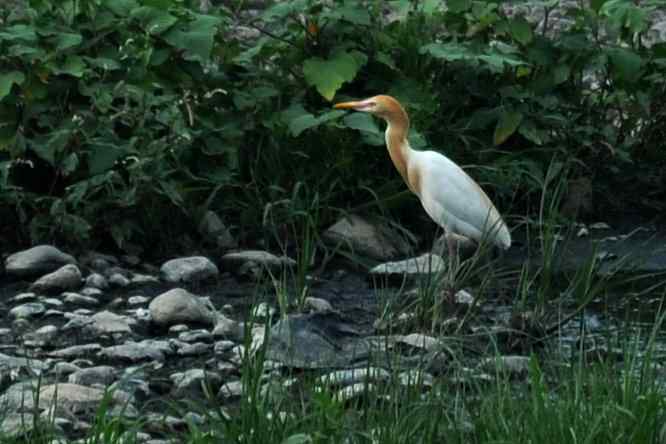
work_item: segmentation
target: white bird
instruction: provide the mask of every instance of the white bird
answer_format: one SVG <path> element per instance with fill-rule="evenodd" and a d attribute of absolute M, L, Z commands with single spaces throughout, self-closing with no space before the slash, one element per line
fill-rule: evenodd
<path fill-rule="evenodd" d="M 447 240 L 450 268 L 457 256 L 453 234 L 461 235 L 479 242 L 486 239 L 502 249 L 508 249 L 511 244 L 511 235 L 500 214 L 481 187 L 459 166 L 441 153 L 433 151 L 420 151 L 412 149 L 407 138 L 409 127 L 409 118 L 403 107 L 395 98 L 385 95 L 379 95 L 364 100 L 339 103 L 333 106 L 337 109 L 347 109 L 369 113 L 381 118 L 387 122 L 385 136 L 386 144 L 391 160 L 411 191 L 417 195 L 429 217 L 444 229 Z"/>

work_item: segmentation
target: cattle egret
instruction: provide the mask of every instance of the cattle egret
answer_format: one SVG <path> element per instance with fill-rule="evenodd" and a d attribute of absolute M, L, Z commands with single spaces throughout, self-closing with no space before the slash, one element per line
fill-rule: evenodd
<path fill-rule="evenodd" d="M 502 249 L 508 249 L 511 244 L 511 235 L 495 206 L 477 183 L 454 162 L 439 152 L 431 151 L 420 151 L 412 149 L 407 138 L 409 127 L 409 118 L 401 104 L 391 96 L 379 95 L 364 100 L 339 103 L 333 106 L 337 109 L 345 109 L 370 113 L 386 121 L 387 125 L 385 139 L 390 158 L 410 190 L 417 195 L 430 218 L 443 228 L 447 239 L 450 269 L 452 268 L 457 255 L 455 245 L 454 234 L 461 235 L 479 242 L 486 239 Z"/>

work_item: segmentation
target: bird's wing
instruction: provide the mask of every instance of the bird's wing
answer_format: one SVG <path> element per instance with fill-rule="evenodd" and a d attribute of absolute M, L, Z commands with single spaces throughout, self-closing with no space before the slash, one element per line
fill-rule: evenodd
<path fill-rule="evenodd" d="M 420 198 L 425 210 L 433 220 L 450 231 L 464 235 L 478 241 L 487 235 L 489 240 L 505 248 L 511 245 L 510 234 L 499 213 L 485 193 L 475 181 L 456 164 L 442 154 L 432 151 L 414 151 L 409 161 L 409 174 L 411 179 L 413 174 L 418 177 Z"/>

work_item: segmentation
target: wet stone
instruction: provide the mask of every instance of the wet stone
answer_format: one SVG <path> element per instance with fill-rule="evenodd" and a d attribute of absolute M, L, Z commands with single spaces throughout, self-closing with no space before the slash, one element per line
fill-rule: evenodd
<path fill-rule="evenodd" d="M 113 367 L 109 366 L 97 366 L 93 367 L 77 370 L 68 375 L 68 382 L 75 384 L 87 386 L 93 386 L 98 385 L 104 387 L 112 383 L 115 379 L 118 371 Z"/>
<path fill-rule="evenodd" d="M 43 347 L 49 345 L 57 337 L 59 332 L 57 327 L 53 325 L 46 325 L 30 333 L 24 334 L 24 342 L 26 346 L 39 347 Z"/>
<path fill-rule="evenodd" d="M 235 381 L 231 381 L 224 384 L 220 387 L 218 394 L 218 398 L 229 401 L 238 399 L 243 394 L 244 390 L 243 384 L 241 380 L 237 380 Z"/>
<path fill-rule="evenodd" d="M 165 327 L 176 324 L 185 323 L 214 324 L 216 317 L 213 307 L 208 301 L 198 297 L 185 290 L 180 288 L 176 288 L 161 294 L 151 301 L 149 308 L 153 322 L 158 325 Z"/>
<path fill-rule="evenodd" d="M 71 256 L 50 245 L 39 245 L 23 251 L 12 254 L 5 259 L 5 269 L 7 274 L 21 277 L 34 276 L 51 272 L 67 264 L 75 264 L 76 260 Z"/>
<path fill-rule="evenodd" d="M 13 308 L 9 311 L 9 314 L 12 318 L 17 319 L 31 318 L 39 316 L 44 314 L 46 310 L 45 306 L 42 303 L 34 302 L 20 305 Z"/>
<path fill-rule="evenodd" d="M 51 292 L 57 292 L 77 289 L 81 287 L 82 281 L 82 275 L 80 270 L 76 265 L 68 264 L 48 274 L 43 276 L 33 283 L 30 288 L 37 292 L 42 292 L 46 293 Z"/>
<path fill-rule="evenodd" d="M 174 350 L 169 342 L 157 340 L 145 340 L 140 342 L 130 342 L 120 345 L 112 346 L 105 348 L 98 352 L 99 357 L 111 360 L 118 360 L 126 362 L 160 361 L 164 361 L 167 354 L 173 354 Z"/>
<path fill-rule="evenodd" d="M 11 302 L 18 303 L 30 302 L 35 300 L 37 296 L 36 293 L 32 292 L 23 292 L 25 293 L 20 293 L 10 299 Z"/>
<path fill-rule="evenodd" d="M 314 312 L 326 312 L 333 311 L 333 307 L 327 300 L 319 298 L 313 297 L 306 297 L 304 301 L 304 307 Z"/>
<path fill-rule="evenodd" d="M 148 303 L 150 300 L 150 298 L 143 296 L 138 295 L 136 296 L 131 296 L 127 301 L 129 306 L 133 306 L 142 305 Z"/>
<path fill-rule="evenodd" d="M 352 385 L 347 386 L 336 392 L 334 396 L 338 402 L 347 402 L 355 399 L 364 397 L 369 393 L 375 392 L 377 388 L 375 384 L 363 382 L 359 382 Z"/>
<path fill-rule="evenodd" d="M 102 290 L 109 288 L 109 283 L 107 279 L 102 274 L 98 273 L 92 273 L 85 278 L 85 286 L 90 287 L 96 288 Z"/>
<path fill-rule="evenodd" d="M 525 376 L 529 373 L 530 358 L 525 356 L 512 355 L 491 357 L 482 360 L 479 367 L 489 372 L 499 371 L 517 377 Z"/>
<path fill-rule="evenodd" d="M 399 261 L 383 263 L 373 267 L 370 271 L 370 276 L 383 276 L 388 277 L 393 276 L 404 277 L 406 276 L 415 278 L 432 274 L 442 273 L 447 270 L 446 262 L 438 255 L 427 253 L 417 257 Z"/>
<path fill-rule="evenodd" d="M 201 342 L 197 342 L 189 344 L 191 343 L 184 344 L 178 348 L 177 354 L 180 356 L 198 356 L 203 355 L 207 353 L 212 349 L 212 345 L 207 343 Z"/>
<path fill-rule="evenodd" d="M 130 285 L 130 280 L 122 274 L 120 273 L 113 273 L 113 274 L 109 276 L 108 281 L 111 286 L 119 288 L 124 288 Z"/>
<path fill-rule="evenodd" d="M 161 276 L 166 282 L 175 283 L 188 283 L 199 282 L 214 279 L 219 275 L 219 271 L 216 265 L 208 258 L 201 256 L 196 256 L 192 257 L 188 257 L 173 259 L 163 264 L 160 270 Z"/>
<path fill-rule="evenodd" d="M 170 378 L 174 384 L 174 393 L 181 395 L 189 394 L 200 395 L 204 395 L 207 393 L 214 393 L 219 390 L 222 383 L 222 379 L 220 375 L 215 372 L 209 371 L 202 369 L 191 369 L 184 372 L 173 373 Z"/>
<path fill-rule="evenodd" d="M 213 339 L 213 335 L 207 330 L 200 329 L 198 330 L 186 331 L 179 334 L 178 339 L 185 342 L 210 341 L 214 340 Z"/>
<path fill-rule="evenodd" d="M 92 355 L 98 352 L 102 349 L 101 345 L 97 343 L 86 344 L 76 345 L 61 349 L 57 350 L 47 353 L 47 356 L 55 358 L 69 359 L 85 357 Z"/>
<path fill-rule="evenodd" d="M 95 306 L 99 305 L 99 301 L 96 298 L 72 292 L 66 292 L 62 294 L 64 301 L 68 304 L 83 306 Z"/>
<path fill-rule="evenodd" d="M 131 324 L 133 323 L 127 316 L 121 316 L 109 311 L 105 311 L 94 314 L 90 319 L 92 321 L 84 326 L 85 331 L 91 334 L 98 335 L 131 333 L 132 331 Z"/>
<path fill-rule="evenodd" d="M 214 337 L 223 338 L 227 338 L 232 340 L 241 341 L 244 339 L 244 326 L 240 323 L 221 314 L 217 314 L 216 323 L 212 333 Z"/>

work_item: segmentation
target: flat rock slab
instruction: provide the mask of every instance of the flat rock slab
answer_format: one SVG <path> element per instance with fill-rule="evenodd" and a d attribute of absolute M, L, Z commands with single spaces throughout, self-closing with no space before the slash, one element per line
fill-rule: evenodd
<path fill-rule="evenodd" d="M 596 256 L 599 263 L 599 273 L 617 272 L 633 274 L 662 272 L 666 271 L 666 231 L 640 230 L 620 230 L 614 229 L 600 230 L 590 229 L 587 237 L 574 237 L 560 241 L 556 259 L 561 272 L 572 272 L 584 267 L 589 261 L 591 257 Z M 528 256 L 528 247 L 524 245 L 517 248 L 512 248 L 503 259 L 504 265 L 513 268 L 522 266 Z M 537 253 L 528 259 L 531 266 L 538 267 L 542 263 L 541 254 Z"/>
<path fill-rule="evenodd" d="M 410 250 L 410 244 L 394 230 L 384 224 L 374 223 L 356 215 L 351 215 L 340 220 L 326 230 L 323 234 L 323 239 L 328 243 L 349 251 L 353 254 L 371 258 L 380 262 L 407 255 Z"/>
<path fill-rule="evenodd" d="M 374 277 L 404 277 L 417 278 L 429 275 L 436 275 L 447 271 L 447 264 L 439 255 L 427 253 L 420 256 L 399 261 L 383 263 L 372 268 L 369 273 Z"/>
<path fill-rule="evenodd" d="M 7 274 L 18 277 L 31 277 L 51 272 L 67 264 L 76 264 L 76 259 L 72 256 L 64 253 L 55 247 L 50 245 L 39 245 L 26 250 L 15 253 L 9 256 L 5 260 L 5 269 Z"/>
<path fill-rule="evenodd" d="M 293 315 L 279 321 L 271 328 L 266 357 L 290 367 L 297 368 L 327 368 L 347 365 L 367 358 L 369 354 L 369 346 L 357 333 L 351 325 L 346 324 L 337 313 L 314 313 L 306 315 Z"/>

